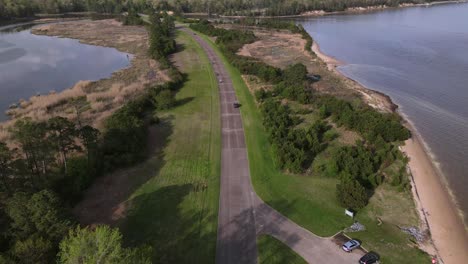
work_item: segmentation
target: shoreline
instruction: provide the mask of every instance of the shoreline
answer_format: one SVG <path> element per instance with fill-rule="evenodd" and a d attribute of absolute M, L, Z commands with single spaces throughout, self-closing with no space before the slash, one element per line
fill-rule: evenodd
<path fill-rule="evenodd" d="M 398 106 L 392 102 L 391 98 L 383 93 L 374 91 L 341 73 L 336 67 L 346 64 L 324 53 L 320 49 L 319 45 L 315 40 L 312 49 L 321 60 L 326 64 L 328 69 L 351 81 L 356 83 L 368 91 L 367 93 L 357 90 L 365 97 L 374 95 L 374 92 L 383 96 L 387 99 L 390 104 L 395 106 L 392 112 L 398 113 L 403 120 L 404 124 L 412 132 L 412 137 L 405 142 L 401 149 L 409 159 L 408 167 L 411 175 L 412 191 L 413 197 L 421 222 L 429 232 L 431 236 L 431 244 L 428 249 L 424 244 L 420 246 L 430 254 L 434 254 L 438 256 L 440 263 L 463 263 L 468 257 L 468 239 L 467 228 L 463 221 L 463 215 L 456 205 L 456 201 L 452 195 L 444 177 L 442 173 L 437 167 L 426 146 L 423 139 L 411 122 L 404 114 L 397 110 Z"/>
<path fill-rule="evenodd" d="M 302 18 L 333 15 L 338 15 L 355 14 L 372 12 L 386 10 L 405 8 L 412 7 L 420 7 L 424 6 L 428 7 L 438 5 L 449 4 L 464 3 L 468 3 L 468 0 L 454 0 L 452 1 L 439 1 L 424 3 L 417 4 L 407 3 L 400 4 L 397 6 L 390 6 L 384 5 L 378 6 L 358 7 L 348 8 L 343 11 L 339 11 L 327 12 L 323 10 L 315 10 L 307 11 L 297 15 L 268 16 L 253 16 L 254 18 L 263 19 L 286 18 Z M 217 19 L 218 18 L 239 19 L 249 17 L 244 15 L 237 15 L 232 16 L 224 15 L 216 15 Z M 200 16 L 203 14 L 208 17 L 208 13 L 193 13 L 195 15 Z M 187 15 L 191 15 L 192 13 L 187 13 Z"/>
<path fill-rule="evenodd" d="M 325 63 L 328 70 L 333 72 L 337 74 L 338 76 L 351 83 L 351 88 L 361 94 L 366 103 L 372 107 L 380 111 L 385 112 L 397 112 L 398 106 L 393 102 L 389 96 L 383 93 L 369 88 L 355 80 L 345 75 L 338 70 L 337 67 L 347 64 L 337 59 L 322 52 L 319 45 L 316 41 L 313 41 L 312 50 L 319 59 Z"/>
<path fill-rule="evenodd" d="M 97 128 L 102 128 L 103 121 L 126 102 L 145 92 L 148 86 L 167 82 L 169 78 L 167 71 L 160 69 L 159 63 L 147 55 L 147 42 L 148 36 L 146 28 L 137 26 L 124 26 L 119 22 L 113 19 L 99 20 L 80 19 L 68 21 L 64 23 L 52 23 L 42 24 L 30 30 L 31 34 L 73 39 L 82 44 L 112 48 L 127 54 L 130 61 L 128 66 L 113 72 L 110 76 L 94 81 L 79 81 L 72 86 L 59 91 L 39 96 L 32 96 L 19 102 L 19 107 L 12 109 L 7 109 L 9 119 L 0 122 L 0 140 L 8 141 L 10 135 L 8 129 L 18 118 L 29 117 L 36 121 L 42 121 L 53 116 L 61 116 L 74 120 L 78 117 L 75 113 L 73 103 L 76 98 L 83 98 L 88 107 L 79 114 L 82 122 Z"/>

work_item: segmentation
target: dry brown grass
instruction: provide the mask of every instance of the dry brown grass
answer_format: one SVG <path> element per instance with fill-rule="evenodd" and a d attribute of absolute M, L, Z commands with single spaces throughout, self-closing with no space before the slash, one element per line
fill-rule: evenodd
<path fill-rule="evenodd" d="M 314 83 L 313 88 L 318 91 L 324 93 L 331 94 L 340 98 L 350 100 L 361 100 L 380 111 L 389 112 L 393 111 L 395 106 L 388 97 L 374 91 L 367 89 L 356 82 L 343 76 L 336 71 L 334 66 L 328 67 L 326 63 L 314 54 L 310 54 L 305 48 L 306 42 L 300 34 L 293 34 L 284 30 L 271 30 L 255 28 L 250 27 L 258 39 L 256 42 L 246 45 L 237 53 L 240 55 L 253 57 L 276 67 L 283 68 L 296 63 L 301 63 L 305 65 L 310 73 L 321 77 L 320 81 Z M 239 27 L 239 25 L 222 26 L 227 28 Z"/>
<path fill-rule="evenodd" d="M 262 82 L 258 77 L 251 75 L 242 75 L 242 77 L 247 86 L 253 95 L 254 93 L 254 92 L 258 90 L 263 89 L 268 91 L 273 89 L 273 85 Z"/>
<path fill-rule="evenodd" d="M 61 116 L 76 120 L 76 113 L 73 101 L 77 98 L 85 98 L 87 106 L 81 116 L 82 122 L 101 128 L 104 120 L 125 103 L 143 94 L 148 87 L 168 81 L 167 71 L 160 69 L 158 62 L 152 59 L 147 55 L 148 45 L 148 34 L 146 28 L 142 26 L 125 26 L 114 20 L 102 20 L 96 21 L 84 20 L 39 26 L 33 29 L 33 33 L 37 34 L 64 37 L 77 39 L 83 43 L 116 48 L 120 51 L 134 54 L 130 67 L 116 72 L 109 78 L 93 82 L 89 81 L 81 81 L 72 87 L 61 92 L 52 92 L 47 95 L 34 96 L 27 100 L 19 101 L 19 107 L 8 111 L 12 120 L 3 124 L 4 129 L 0 131 L 0 140 L 8 138 L 7 128 L 17 119 L 30 116 L 33 120 L 43 121 L 55 116 Z M 51 91 L 58 87 L 50 87 Z"/>

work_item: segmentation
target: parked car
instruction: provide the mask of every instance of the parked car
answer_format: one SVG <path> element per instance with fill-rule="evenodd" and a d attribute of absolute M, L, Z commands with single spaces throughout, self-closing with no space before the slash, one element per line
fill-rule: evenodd
<path fill-rule="evenodd" d="M 349 240 L 349 241 L 345 243 L 342 247 L 345 252 L 350 252 L 355 249 L 359 247 L 360 246 L 360 242 L 356 240 Z"/>
<path fill-rule="evenodd" d="M 375 263 L 379 260 L 379 256 L 376 253 L 370 252 L 368 253 L 362 257 L 359 261 L 360 264 L 371 264 Z"/>
<path fill-rule="evenodd" d="M 235 103 L 233 103 L 234 108 L 238 108 L 241 107 L 241 104 L 237 102 Z"/>

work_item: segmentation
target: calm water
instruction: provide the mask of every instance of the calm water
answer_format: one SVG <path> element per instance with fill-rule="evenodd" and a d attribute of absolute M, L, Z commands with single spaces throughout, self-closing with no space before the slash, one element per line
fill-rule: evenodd
<path fill-rule="evenodd" d="M 37 94 L 48 94 L 51 90 L 60 91 L 72 87 L 78 80 L 96 80 L 108 77 L 115 71 L 127 67 L 130 63 L 126 53 L 119 52 L 115 49 L 81 44 L 76 40 L 34 35 L 30 33 L 30 29 L 18 29 L 10 31 L 0 30 L 0 121 L 8 118 L 3 114 L 12 103 L 16 103 L 20 99 L 26 99 Z"/>
<path fill-rule="evenodd" d="M 340 15 L 309 19 L 300 22 L 319 44 L 323 52 L 348 64 L 339 68 L 341 72 L 369 87 L 389 95 L 400 107 L 400 111 L 412 122 L 427 144 L 439 165 L 456 197 L 463 212 L 468 213 L 468 31 L 468 4 L 448 4 L 429 7 L 418 7 L 385 11 L 356 15 Z"/>

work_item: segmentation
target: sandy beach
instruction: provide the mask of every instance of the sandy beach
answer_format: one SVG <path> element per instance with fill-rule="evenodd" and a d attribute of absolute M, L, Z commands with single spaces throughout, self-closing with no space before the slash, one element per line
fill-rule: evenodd
<path fill-rule="evenodd" d="M 427 152 L 419 136 L 413 132 L 413 137 L 406 141 L 402 149 L 410 159 L 409 166 L 414 180 L 416 197 L 415 197 L 422 208 L 424 217 L 423 221 L 427 221 L 433 242 L 435 248 L 439 256 L 445 264 L 454 264 L 465 263 L 468 258 L 468 237 L 467 232 L 460 215 L 447 188 Z"/>
<path fill-rule="evenodd" d="M 413 178 L 413 193 L 421 218 L 421 223 L 429 229 L 431 235 L 433 248 L 424 248 L 428 253 L 438 255 L 439 263 L 450 264 L 455 264 L 466 263 L 468 259 L 468 233 L 460 214 L 450 193 L 432 159 L 425 148 L 423 142 L 415 129 L 408 125 L 412 132 L 412 138 L 406 141 L 401 150 L 408 156 L 410 160 L 408 164 Z M 318 45 L 315 41 L 312 49 L 319 58 L 327 64 L 328 69 L 336 72 L 347 78 L 336 69 L 336 67 L 344 64 L 340 61 L 323 53 Z M 363 94 L 365 98 L 367 94 Z"/>

